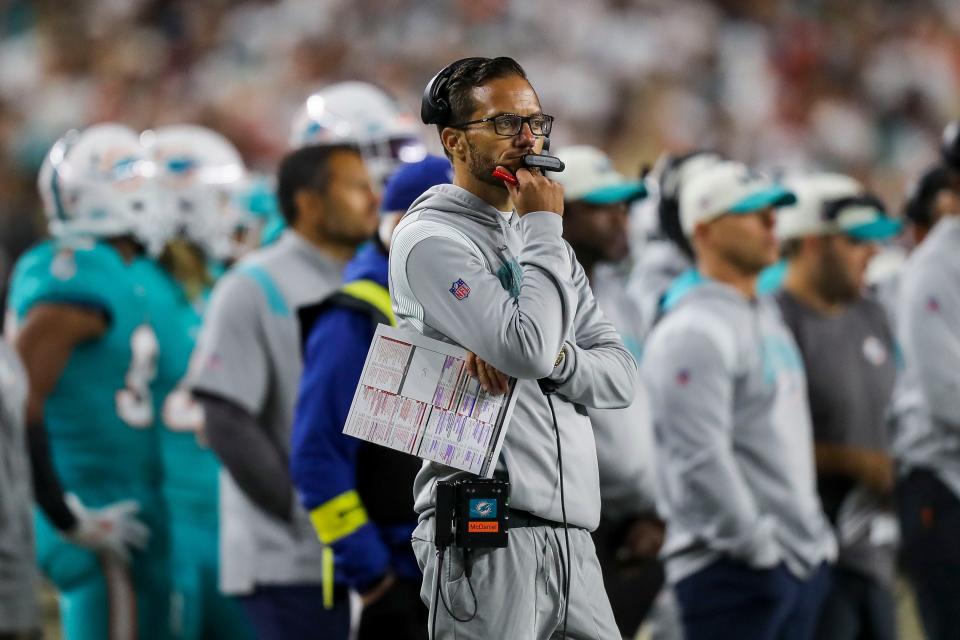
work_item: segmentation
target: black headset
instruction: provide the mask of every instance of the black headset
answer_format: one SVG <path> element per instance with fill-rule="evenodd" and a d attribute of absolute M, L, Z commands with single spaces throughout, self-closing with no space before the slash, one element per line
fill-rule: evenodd
<path fill-rule="evenodd" d="M 485 59 L 478 57 L 468 57 L 456 61 L 446 66 L 429 81 L 424 90 L 421 105 L 421 119 L 424 124 L 446 125 L 449 121 L 451 110 L 448 87 L 451 76 L 465 63 Z"/>
<path fill-rule="evenodd" d="M 949 169 L 943 165 L 937 164 L 927 169 L 924 173 L 910 189 L 904 205 L 903 213 L 904 217 L 913 222 L 927 227 L 931 226 L 934 220 L 932 203 L 935 197 L 940 191 L 951 188 L 951 178 Z"/>

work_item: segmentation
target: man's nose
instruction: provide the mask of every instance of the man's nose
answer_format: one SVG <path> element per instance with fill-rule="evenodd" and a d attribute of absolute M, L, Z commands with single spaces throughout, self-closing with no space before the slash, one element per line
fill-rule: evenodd
<path fill-rule="evenodd" d="M 771 228 L 775 227 L 775 212 L 772 207 L 768 207 L 761 212 L 761 220 L 765 228 Z"/>
<path fill-rule="evenodd" d="M 533 133 L 529 123 L 528 122 L 524 122 L 515 138 L 515 142 L 520 146 L 531 147 L 535 144 L 536 137 Z"/>

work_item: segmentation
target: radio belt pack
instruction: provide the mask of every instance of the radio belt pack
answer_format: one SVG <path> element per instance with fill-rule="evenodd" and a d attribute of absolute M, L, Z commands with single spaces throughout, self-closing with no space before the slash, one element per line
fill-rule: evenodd
<path fill-rule="evenodd" d="M 503 480 L 476 478 L 437 483 L 435 544 L 439 548 L 455 546 L 461 549 L 502 548 L 507 546 L 508 536 L 507 532 L 509 496 L 509 483 Z"/>

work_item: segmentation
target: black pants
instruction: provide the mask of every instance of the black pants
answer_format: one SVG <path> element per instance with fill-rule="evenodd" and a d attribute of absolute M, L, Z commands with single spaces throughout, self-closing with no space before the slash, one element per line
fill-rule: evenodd
<path fill-rule="evenodd" d="M 602 572 L 605 589 L 611 605 L 617 626 L 624 637 L 633 638 L 649 612 L 664 583 L 664 572 L 661 562 L 655 558 L 627 565 L 618 562 L 615 553 L 624 538 L 624 523 L 601 519 L 598 529 L 592 534 Z"/>
<path fill-rule="evenodd" d="M 960 639 L 960 499 L 929 470 L 916 469 L 897 485 L 897 506 L 902 538 L 901 549 L 903 568 L 913 585 L 922 622 L 928 640 Z"/>
<path fill-rule="evenodd" d="M 363 609 L 361 616 L 358 640 L 426 640 L 428 611 L 420 597 L 420 589 L 421 585 L 419 581 L 400 580 L 389 591 L 371 605 Z"/>

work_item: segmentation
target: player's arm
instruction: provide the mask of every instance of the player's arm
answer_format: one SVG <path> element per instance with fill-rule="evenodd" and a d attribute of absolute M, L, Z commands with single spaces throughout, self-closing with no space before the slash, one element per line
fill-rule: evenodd
<path fill-rule="evenodd" d="M 825 442 L 815 442 L 815 456 L 818 475 L 839 475 L 848 477 L 882 494 L 888 493 L 893 489 L 894 475 L 893 458 L 885 451 Z"/>
<path fill-rule="evenodd" d="M 524 245 L 520 258 L 521 284 L 517 298 L 504 289 L 499 279 L 468 246 L 450 237 L 448 228 L 432 221 L 416 221 L 399 230 L 390 251 L 394 283 L 403 271 L 412 295 L 424 309 L 424 322 L 505 374 L 522 379 L 535 379 L 550 375 L 566 334 L 572 323 L 576 305 L 575 292 L 567 279 L 556 274 L 569 274 L 569 261 L 561 238 L 562 220 L 554 213 L 529 213 L 519 223 Z"/>
<path fill-rule="evenodd" d="M 712 549 L 731 556 L 755 568 L 775 566 L 780 555 L 772 520 L 760 511 L 734 458 L 733 437 L 734 422 L 732 413 L 735 373 L 714 338 L 694 328 L 675 326 L 668 332 L 655 333 L 648 344 L 643 364 L 645 378 L 649 383 L 654 406 L 658 451 L 664 472 L 664 490 L 669 497 L 672 516 L 685 530 L 695 532 Z"/>
<path fill-rule="evenodd" d="M 904 320 L 904 349 L 912 360 L 917 372 L 919 383 L 932 415 L 942 423 L 956 429 L 960 429 L 960 378 L 957 374 L 960 367 L 960 293 L 956 285 L 956 275 L 953 270 L 937 269 L 924 274 L 924 278 L 909 289 L 904 301 L 906 316 Z"/>
<path fill-rule="evenodd" d="M 270 385 L 271 367 L 260 315 L 268 306 L 257 280 L 235 270 L 220 280 L 214 289 L 197 346 L 197 367 L 190 372 L 189 383 L 195 397 L 204 408 L 205 432 L 210 446 L 245 496 L 260 509 L 285 522 L 292 522 L 294 494 L 284 450 L 258 418 L 266 404 Z"/>
<path fill-rule="evenodd" d="M 85 342 L 97 339 L 107 332 L 108 322 L 105 314 L 95 309 L 63 304 L 45 304 L 34 305 L 18 328 L 14 344 L 26 368 L 29 384 L 27 407 L 28 438 L 35 498 L 51 522 L 62 531 L 68 531 L 77 525 L 77 518 L 67 504 L 62 486 L 53 465 L 44 424 L 44 405 L 57 383 L 75 347 Z"/>
<path fill-rule="evenodd" d="M 356 488 L 357 458 L 362 441 L 342 433 L 373 335 L 373 326 L 366 317 L 344 309 L 333 309 L 320 317 L 309 334 L 295 415 L 291 448 L 291 474 L 301 502 L 307 510 L 320 540 L 333 548 L 338 574 L 368 602 L 392 581 L 389 550 L 381 539 L 376 525 L 370 521 Z"/>
<path fill-rule="evenodd" d="M 293 497 L 286 462 L 278 447 L 252 414 L 243 407 L 229 399 L 203 390 L 195 389 L 193 393 L 195 398 L 203 406 L 205 419 L 205 433 L 210 446 L 239 487 L 250 500 L 261 509 L 284 522 L 292 522 Z"/>

